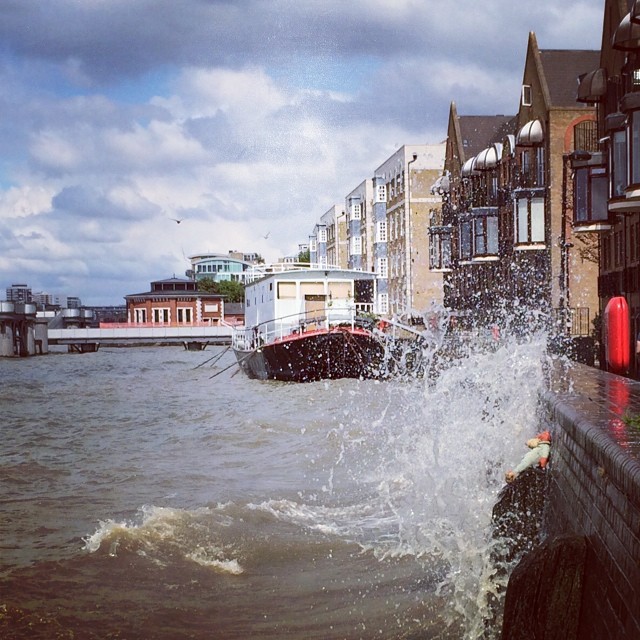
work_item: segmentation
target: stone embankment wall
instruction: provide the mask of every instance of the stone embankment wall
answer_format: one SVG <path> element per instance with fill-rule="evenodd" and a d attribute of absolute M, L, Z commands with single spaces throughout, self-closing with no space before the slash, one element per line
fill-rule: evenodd
<path fill-rule="evenodd" d="M 545 509 L 545 529 L 550 538 L 561 536 L 583 536 L 586 541 L 586 554 L 582 584 L 582 596 L 577 637 L 581 640 L 637 640 L 640 636 L 640 426 L 634 426 L 634 418 L 640 417 L 640 383 L 581 365 L 575 365 L 565 370 L 557 369 L 551 373 L 550 389 L 542 399 L 553 434 L 552 463 Z"/>

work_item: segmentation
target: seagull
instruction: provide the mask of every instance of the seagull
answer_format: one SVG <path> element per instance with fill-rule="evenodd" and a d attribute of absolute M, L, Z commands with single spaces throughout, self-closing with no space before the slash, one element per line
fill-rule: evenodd
<path fill-rule="evenodd" d="M 270 231 L 268 232 L 267 233 L 267 234 L 263 236 L 264 239 L 268 239 L 270 235 Z"/>
<path fill-rule="evenodd" d="M 178 219 L 172 218 L 170 219 L 174 221 L 178 224 L 180 224 L 181 223 L 183 219 Z"/>

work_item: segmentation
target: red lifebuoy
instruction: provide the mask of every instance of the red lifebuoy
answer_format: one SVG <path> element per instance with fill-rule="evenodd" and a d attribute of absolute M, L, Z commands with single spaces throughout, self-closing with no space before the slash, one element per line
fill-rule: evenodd
<path fill-rule="evenodd" d="M 628 305 L 626 299 L 622 296 L 617 296 L 610 299 L 604 311 L 604 324 L 603 322 L 605 357 L 608 371 L 623 375 L 628 373 L 630 364 L 630 322 Z"/>

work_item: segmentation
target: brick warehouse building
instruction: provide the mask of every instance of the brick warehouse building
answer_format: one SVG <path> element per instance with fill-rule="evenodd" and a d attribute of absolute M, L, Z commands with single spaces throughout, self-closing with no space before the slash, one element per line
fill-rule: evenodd
<path fill-rule="evenodd" d="M 197 284 L 195 280 L 189 280 L 174 278 L 151 282 L 151 288 L 149 292 L 125 295 L 128 323 L 140 324 L 189 325 L 204 323 L 212 325 L 219 325 L 224 318 L 224 296 L 197 290 Z"/>
<path fill-rule="evenodd" d="M 453 104 L 450 114 L 445 168 L 446 188 L 440 182 L 437 187 L 443 198 L 443 217 L 430 231 L 434 245 L 444 247 L 438 255 L 432 255 L 432 267 L 445 271 L 445 303 L 453 309 L 474 314 L 480 323 L 492 322 L 504 304 L 510 309 L 526 307 L 542 311 L 544 317 L 554 321 L 558 332 L 575 336 L 588 336 L 593 330 L 593 319 L 598 315 L 597 277 L 597 235 L 587 228 L 579 237 L 571 226 L 572 176 L 566 170 L 565 156 L 592 139 L 595 129 L 595 109 L 575 99 L 579 77 L 589 71 L 600 55 L 597 51 L 539 50 L 535 34 L 530 33 L 517 116 L 458 116 Z"/>

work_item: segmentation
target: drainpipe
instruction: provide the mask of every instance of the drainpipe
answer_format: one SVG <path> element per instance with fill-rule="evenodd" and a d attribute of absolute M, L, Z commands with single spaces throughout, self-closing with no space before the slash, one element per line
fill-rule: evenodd
<path fill-rule="evenodd" d="M 405 217 L 405 222 L 407 238 L 405 245 L 407 249 L 407 284 L 408 316 L 413 308 L 413 282 L 412 277 L 413 273 L 412 266 L 412 238 L 411 231 L 412 227 L 411 220 L 411 169 L 410 165 L 417 160 L 418 154 L 413 152 L 412 159 L 407 162 L 407 203 L 408 211 Z"/>

